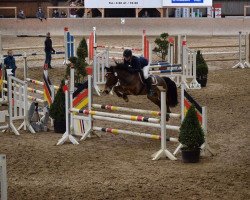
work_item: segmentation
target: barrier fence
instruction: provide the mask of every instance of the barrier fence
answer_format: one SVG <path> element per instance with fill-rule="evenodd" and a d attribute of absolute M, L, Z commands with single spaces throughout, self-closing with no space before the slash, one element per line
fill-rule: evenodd
<path fill-rule="evenodd" d="M 168 135 L 166 131 L 171 130 L 179 131 L 180 126 L 166 125 L 166 93 L 162 88 L 161 93 L 161 111 L 153 111 L 137 109 L 127 108 L 106 105 L 92 104 L 92 81 L 91 76 L 88 76 L 88 83 L 84 85 L 86 85 L 86 89 L 87 93 L 81 98 L 85 98 L 88 103 L 86 104 L 87 108 L 82 110 L 80 109 L 74 108 L 72 103 L 73 99 L 74 85 L 74 69 L 75 68 L 71 67 L 71 73 L 70 86 L 67 81 L 64 88 L 65 94 L 66 104 L 65 102 L 66 110 L 65 108 L 66 116 L 66 131 L 62 137 L 58 142 L 57 145 L 61 145 L 68 140 L 74 144 L 79 144 L 77 140 L 73 135 L 81 135 L 81 140 L 85 140 L 93 131 L 98 131 L 109 133 L 118 134 L 124 134 L 137 136 L 161 140 L 161 149 L 153 155 L 152 154 L 153 160 L 157 160 L 162 157 L 167 157 L 172 160 L 176 160 L 175 156 L 178 152 L 181 147 L 181 143 L 172 154 L 166 147 L 166 141 L 178 142 L 178 138 L 173 138 Z M 94 125 L 96 120 L 98 120 L 122 123 L 134 125 L 147 126 L 149 127 L 160 128 L 162 134 L 156 135 L 147 133 L 143 133 L 125 130 L 103 127 L 98 127 Z M 92 110 L 95 108 L 118 111 L 135 112 L 145 113 L 160 116 L 160 119 L 151 117 L 128 115 L 112 113 Z M 184 119 L 186 107 L 190 106 L 185 99 L 188 93 L 184 89 L 185 85 L 183 83 L 181 106 L 182 114 L 170 114 L 171 117 L 175 117 Z M 199 117 L 200 121 L 206 133 L 206 108 L 202 108 L 202 117 Z M 80 120 L 82 125 L 80 129 L 75 126 L 74 120 Z M 197 106 L 199 111 L 201 107 L 188 95 L 188 101 L 195 102 L 195 106 Z M 203 150 L 207 149 L 211 152 L 209 147 L 206 142 L 203 146 Z M 96 132 L 93 133 L 97 134 L 99 136 Z"/>
<path fill-rule="evenodd" d="M 211 45 L 193 46 L 189 46 L 189 48 L 194 49 L 199 49 L 203 55 L 216 55 L 220 56 L 224 55 L 228 55 L 231 57 L 221 58 L 206 58 L 205 56 L 205 60 L 208 62 L 221 61 L 240 61 L 232 68 L 237 68 L 237 67 L 241 68 L 250 67 L 250 56 L 249 52 L 250 40 L 249 41 L 250 34 L 248 33 L 242 34 L 244 33 L 240 32 L 239 33 L 237 37 L 238 41 L 238 44 L 234 45 L 227 45 L 229 44 L 223 45 Z M 205 51 L 205 49 L 210 49 L 209 51 Z M 216 49 L 218 51 L 213 51 Z"/>
<path fill-rule="evenodd" d="M 147 31 L 143 30 L 142 39 L 142 46 L 141 48 L 135 47 L 125 47 L 119 46 L 101 45 L 97 44 L 96 39 L 96 27 L 93 27 L 93 31 L 90 35 L 87 44 L 88 42 L 89 59 L 88 57 L 89 61 L 90 61 L 94 59 L 94 54 L 98 53 L 104 49 L 108 49 L 110 54 L 109 57 L 111 59 L 115 59 L 120 60 L 122 57 L 123 52 L 125 49 L 129 49 L 133 51 L 134 52 L 133 54 L 138 56 L 142 56 L 149 60 L 150 62 L 152 59 L 151 50 L 151 46 L 148 39 L 147 40 L 146 32 Z M 112 49 L 114 51 L 109 51 Z M 116 56 L 119 55 L 119 57 Z M 96 52 L 93 51 L 98 51 Z"/>

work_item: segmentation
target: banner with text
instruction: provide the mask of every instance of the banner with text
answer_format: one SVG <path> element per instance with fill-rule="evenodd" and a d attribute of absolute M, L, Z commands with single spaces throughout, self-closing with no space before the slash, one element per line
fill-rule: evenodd
<path fill-rule="evenodd" d="M 162 0 L 85 0 L 85 8 L 162 8 Z"/>
<path fill-rule="evenodd" d="M 163 7 L 196 7 L 194 6 L 199 7 L 211 7 L 213 2 L 213 0 L 163 0 Z"/>

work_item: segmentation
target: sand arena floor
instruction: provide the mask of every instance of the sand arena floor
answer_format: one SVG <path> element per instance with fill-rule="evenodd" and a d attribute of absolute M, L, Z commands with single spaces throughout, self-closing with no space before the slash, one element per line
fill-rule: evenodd
<path fill-rule="evenodd" d="M 92 138 L 75 146 L 68 143 L 61 146 L 54 145 L 62 135 L 53 133 L 53 131 L 33 134 L 22 131 L 20 136 L 16 136 L 11 133 L 0 133 L 0 154 L 7 154 L 8 184 L 8 195 L 10 200 L 75 199 L 151 199 L 159 200 L 188 199 L 226 199 L 245 200 L 250 199 L 249 181 L 250 151 L 249 145 L 250 115 L 250 69 L 234 69 L 230 68 L 237 62 L 210 62 L 209 67 L 208 84 L 206 88 L 191 91 L 191 93 L 200 104 L 208 106 L 208 141 L 212 149 L 216 152 L 215 156 L 207 156 L 202 158 L 199 164 L 183 164 L 178 154 L 178 161 L 172 161 L 165 159 L 158 161 L 150 161 L 150 155 L 160 149 L 160 142 L 144 138 L 121 135 L 116 136 L 105 133 L 101 138 Z M 109 96 L 101 97 L 95 96 L 93 102 L 146 109 L 158 109 L 143 96 L 139 97 L 131 96 L 128 104 L 115 96 Z M 139 37 L 99 37 L 98 42 L 111 45 L 138 46 L 142 43 Z M 27 46 L 27 44 L 42 45 L 44 38 L 27 38 L 3 37 L 3 46 Z M 223 44 L 236 44 L 237 40 L 233 38 L 189 38 L 190 44 L 195 45 L 200 44 L 205 45 L 218 43 Z M 147 132 L 152 130 L 148 128 L 114 123 L 102 122 L 97 123 L 103 126 Z M 42 62 L 29 64 L 28 76 L 42 81 Z M 58 64 L 55 69 L 49 71 L 50 77 L 54 84 L 59 84 L 65 70 Z M 18 64 L 17 77 L 23 78 L 22 63 Z M 168 147 L 172 152 L 175 148 L 176 144 L 168 143 Z M 52 38 L 55 44 L 61 43 L 62 38 Z M 171 111 L 180 112 L 180 104 Z M 178 125 L 178 121 L 172 119 L 169 123 Z M 150 37 L 151 42 L 155 39 Z M 174 136 L 174 132 L 169 133 Z"/>

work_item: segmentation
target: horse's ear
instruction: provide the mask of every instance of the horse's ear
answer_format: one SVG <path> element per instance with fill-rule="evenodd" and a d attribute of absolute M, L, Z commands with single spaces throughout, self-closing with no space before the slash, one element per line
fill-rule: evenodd
<path fill-rule="evenodd" d="M 108 72 L 112 72 L 112 66 L 108 67 L 105 67 L 105 70 Z"/>

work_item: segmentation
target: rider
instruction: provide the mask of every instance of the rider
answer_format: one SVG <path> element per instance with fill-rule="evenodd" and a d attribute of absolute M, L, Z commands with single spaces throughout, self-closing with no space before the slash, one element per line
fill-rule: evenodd
<path fill-rule="evenodd" d="M 128 71 L 133 73 L 137 72 L 141 72 L 140 73 L 144 79 L 146 86 L 147 90 L 147 94 L 150 96 L 153 96 L 154 94 L 154 92 L 152 88 L 152 81 L 150 77 L 145 77 L 143 72 L 142 71 L 143 68 L 148 65 L 148 61 L 144 58 L 142 57 L 138 58 L 138 57 L 132 55 L 132 51 L 129 49 L 125 49 L 123 53 L 124 63 L 127 67 Z"/>

